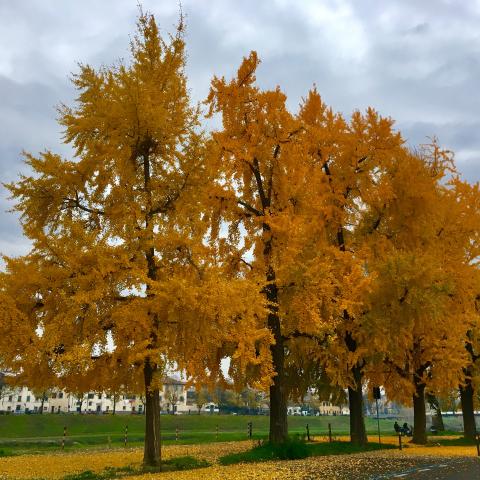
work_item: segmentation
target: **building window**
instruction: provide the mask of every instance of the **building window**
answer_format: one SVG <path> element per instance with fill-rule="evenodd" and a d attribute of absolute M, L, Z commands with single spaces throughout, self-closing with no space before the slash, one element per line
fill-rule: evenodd
<path fill-rule="evenodd" d="M 124 412 L 126 410 L 126 406 L 124 404 L 123 408 Z"/>
<path fill-rule="evenodd" d="M 90 401 L 88 403 L 89 406 L 92 406 L 92 403 L 94 402 Z"/>
<path fill-rule="evenodd" d="M 20 411 L 21 407 L 21 405 L 16 405 L 16 411 Z"/>
<path fill-rule="evenodd" d="M 8 401 L 12 402 L 13 401 L 13 397 L 11 394 L 8 398 Z"/>
<path fill-rule="evenodd" d="M 88 399 L 93 399 L 94 398 L 94 394 L 93 393 L 89 393 L 88 395 Z"/>
<path fill-rule="evenodd" d="M 20 396 L 19 395 L 17 401 L 20 402 L 22 401 L 22 397 Z"/>
<path fill-rule="evenodd" d="M 62 393 L 64 392 L 60 392 L 58 395 L 58 398 L 61 399 L 62 399 L 64 394 Z"/>
<path fill-rule="evenodd" d="M 29 402 L 30 402 L 30 398 L 29 394 L 26 398 L 26 401 Z"/>
<path fill-rule="evenodd" d="M 51 397 L 52 399 L 56 399 L 57 398 L 57 394 L 58 393 L 54 392 Z"/>

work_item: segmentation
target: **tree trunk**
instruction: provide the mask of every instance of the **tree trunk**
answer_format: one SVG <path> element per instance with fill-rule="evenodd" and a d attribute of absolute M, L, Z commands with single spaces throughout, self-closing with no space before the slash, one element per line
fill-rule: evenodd
<path fill-rule="evenodd" d="M 417 375 L 415 375 L 415 393 L 413 397 L 414 419 L 414 426 L 412 442 L 416 444 L 427 444 L 426 423 L 426 416 L 425 393 L 425 385 Z"/>
<path fill-rule="evenodd" d="M 351 371 L 353 380 L 353 386 L 349 386 L 348 390 L 349 398 L 350 420 L 350 433 L 351 443 L 356 445 L 365 446 L 368 442 L 365 426 L 364 416 L 362 384 L 362 380 L 363 376 L 362 371 L 362 367 L 358 362 L 352 367 Z M 351 332 L 347 331 L 344 338 L 346 346 L 350 352 L 354 353 L 357 348 L 357 342 L 353 337 Z M 347 311 L 344 311 L 344 318 L 345 322 L 351 321 Z"/>
<path fill-rule="evenodd" d="M 285 377 L 285 360 L 284 339 L 282 335 L 280 319 L 278 313 L 278 291 L 275 271 L 270 263 L 270 259 L 272 248 L 272 240 L 270 228 L 268 224 L 264 223 L 262 227 L 264 238 L 264 249 L 263 254 L 267 268 L 266 273 L 266 278 L 267 284 L 264 289 L 265 294 L 270 310 L 268 314 L 267 323 L 268 327 L 273 335 L 275 343 L 270 348 L 274 370 L 276 374 L 273 378 L 273 383 L 270 387 L 270 420 L 269 441 L 274 444 L 284 443 L 288 438 L 287 407 L 287 397 Z M 264 209 L 270 204 L 263 204 Z"/>
<path fill-rule="evenodd" d="M 436 409 L 435 410 L 435 414 L 432 419 L 432 426 L 438 431 L 444 431 L 445 429 L 442 413 L 440 406 Z"/>
<path fill-rule="evenodd" d="M 368 441 L 365 427 L 363 402 L 362 383 L 362 376 L 361 369 L 357 364 L 352 369 L 354 381 L 354 387 L 348 387 L 350 415 L 350 436 L 352 444 L 363 446 L 367 445 Z"/>
<path fill-rule="evenodd" d="M 273 379 L 273 383 L 270 387 L 270 427 L 269 438 L 270 442 L 276 444 L 285 442 L 288 437 L 287 410 L 287 398 L 285 386 L 284 359 L 284 349 L 283 340 L 280 333 L 280 322 L 277 315 L 269 314 L 269 326 L 275 338 L 275 345 L 270 346 L 275 371 L 276 375 Z"/>
<path fill-rule="evenodd" d="M 157 369 L 156 364 L 152 364 L 147 357 L 144 366 L 144 375 L 146 402 L 145 403 L 145 431 L 144 454 L 143 465 L 148 466 L 161 467 L 161 450 L 160 427 L 160 408 L 159 391 L 158 386 L 152 386 L 154 375 Z"/>
<path fill-rule="evenodd" d="M 426 399 L 431 409 L 435 412 L 432 418 L 432 427 L 436 429 L 436 431 L 443 431 L 445 430 L 442 413 L 440 402 L 436 396 L 430 393 L 426 395 Z"/>
<path fill-rule="evenodd" d="M 43 414 L 44 412 L 45 395 L 45 393 L 42 394 L 42 395 L 40 411 L 40 414 Z"/>
<path fill-rule="evenodd" d="M 474 441 L 477 433 L 475 419 L 473 397 L 474 399 L 474 392 L 471 379 L 468 375 L 465 380 L 465 386 L 461 385 L 460 388 L 461 408 L 462 408 L 464 431 L 464 438 L 468 440 Z"/>
<path fill-rule="evenodd" d="M 145 428 L 144 457 L 143 462 L 145 466 L 156 466 L 161 468 L 160 411 L 160 394 L 158 386 L 153 384 L 155 374 L 158 370 L 158 366 L 147 357 L 144 364 L 144 379 L 146 400 L 145 401 Z M 145 252 L 145 258 L 147 262 L 148 270 L 147 275 L 150 280 L 157 280 L 157 268 L 155 256 L 155 248 L 153 245 L 153 227 L 151 223 L 152 201 L 151 181 L 150 148 L 152 144 L 151 139 L 147 136 L 140 147 L 143 160 L 144 188 L 147 198 L 147 203 L 145 213 L 145 230 L 147 234 L 145 240 L 152 245 Z M 152 349 L 157 347 L 157 336 L 159 324 L 158 316 L 155 313 L 152 318 L 152 324 L 150 332 L 150 342 L 147 348 Z M 149 284 L 147 286 L 147 297 L 152 297 Z"/>

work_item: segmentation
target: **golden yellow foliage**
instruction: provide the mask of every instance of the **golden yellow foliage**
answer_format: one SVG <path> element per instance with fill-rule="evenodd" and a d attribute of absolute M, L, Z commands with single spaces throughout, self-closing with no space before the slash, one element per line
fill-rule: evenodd
<path fill-rule="evenodd" d="M 392 122 L 371 108 L 347 118 L 327 106 L 313 87 L 295 114 L 289 111 L 281 88 L 262 90 L 254 82 L 259 60 L 255 51 L 244 59 L 233 79 L 213 77 L 207 102 L 209 116 L 221 115 L 222 127 L 208 136 L 202 131 L 199 108 L 191 104 L 187 88 L 183 18 L 168 41 L 162 38 L 152 15 L 140 13 L 129 62 L 98 69 L 83 64 L 72 80 L 79 94 L 74 105 L 58 108 L 65 141 L 75 149 L 70 160 L 47 150 L 39 155 L 24 154 L 33 174 L 7 185 L 34 249 L 25 258 L 5 258 L 6 271 L 0 275 L 0 350 L 2 366 L 17 374 L 14 381 L 38 388 L 56 385 L 80 393 L 89 389 L 145 390 L 147 410 L 146 463 L 159 464 L 159 389 L 164 368 L 174 365 L 196 383 L 223 381 L 222 359 L 230 359 L 230 375 L 238 389 L 247 384 L 270 391 L 272 441 L 283 441 L 287 434 L 286 403 L 289 395 L 301 396 L 308 387 L 329 384 L 349 391 L 353 441 L 366 442 L 361 391 L 365 381 L 386 386 L 390 398 L 421 403 L 425 391 L 439 392 L 454 388 L 472 376 L 474 359 L 463 347 L 478 343 L 480 201 L 479 188 L 458 179 L 451 152 L 441 150 L 435 142 L 414 153 L 408 150 Z"/>
<path fill-rule="evenodd" d="M 182 18 L 170 41 L 162 40 L 153 16 L 141 13 L 131 46 L 132 62 L 96 69 L 84 64 L 72 79 L 79 93 L 74 107 L 62 106 L 59 111 L 65 142 L 75 147 L 75 156 L 70 161 L 48 151 L 36 157 L 27 153 L 26 160 L 34 174 L 8 186 L 22 219 L 23 230 L 33 243 L 33 252 L 24 258 L 6 259 L 7 271 L 2 277 L 2 294 L 10 298 L 3 318 L 0 348 L 4 365 L 18 375 L 17 382 L 54 384 L 80 391 L 91 388 L 144 385 L 147 416 L 147 447 L 152 439 L 156 444 L 145 455 L 147 463 L 158 463 L 159 390 L 163 368 L 169 363 L 185 370 L 188 376 L 203 378 L 219 370 L 223 343 L 228 342 L 241 373 L 252 363 L 260 369 L 259 383 L 268 383 L 272 374 L 268 349 L 270 334 L 258 320 L 264 313 L 264 303 L 257 280 L 249 281 L 223 262 L 218 246 L 204 242 L 209 228 L 203 208 L 209 191 L 210 178 L 206 163 L 204 134 L 198 128 L 198 110 L 190 104 L 184 71 L 185 61 Z M 13 332 L 14 317 L 21 322 Z"/>

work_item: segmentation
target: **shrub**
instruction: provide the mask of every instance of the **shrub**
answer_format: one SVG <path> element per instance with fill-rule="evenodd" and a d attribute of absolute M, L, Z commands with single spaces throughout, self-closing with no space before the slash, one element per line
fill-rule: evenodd
<path fill-rule="evenodd" d="M 279 444 L 264 443 L 257 446 L 248 451 L 234 454 L 230 454 L 220 458 L 219 461 L 221 464 L 226 465 L 242 462 L 252 462 L 269 460 L 274 459 L 279 459 L 284 460 L 305 458 L 310 455 L 309 448 L 304 439 L 297 437 L 290 437 L 286 442 Z"/>
<path fill-rule="evenodd" d="M 205 460 L 201 459 L 201 460 L 195 458 L 191 456 L 185 456 L 181 457 L 178 457 L 163 461 L 163 465 L 167 466 L 166 470 L 170 470 L 170 466 L 172 467 L 171 470 L 187 470 L 199 468 L 204 468 L 210 466 L 210 463 Z"/>

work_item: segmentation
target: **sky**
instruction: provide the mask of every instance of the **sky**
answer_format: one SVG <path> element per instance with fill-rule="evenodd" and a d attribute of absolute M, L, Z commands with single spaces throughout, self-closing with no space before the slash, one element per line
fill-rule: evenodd
<path fill-rule="evenodd" d="M 406 141 L 413 147 L 436 135 L 442 146 L 454 151 L 459 171 L 472 183 L 480 180 L 480 27 L 480 1 L 438 0 L 231 0 L 181 0 L 187 24 L 188 77 L 193 101 L 205 99 L 212 75 L 233 77 L 243 57 L 255 49 L 262 61 L 257 74 L 258 84 L 264 88 L 280 87 L 287 95 L 289 107 L 293 112 L 315 83 L 326 104 L 348 116 L 352 111 L 372 106 L 382 114 L 393 118 Z M 62 132 L 56 121 L 56 107 L 60 102 L 71 104 L 76 96 L 68 77 L 78 71 L 78 62 L 98 67 L 129 59 L 129 40 L 134 32 L 138 8 L 136 0 L 0 0 L 0 182 L 13 182 L 22 173 L 28 173 L 20 153 L 24 150 L 35 154 L 48 148 L 67 157 L 72 154 L 69 147 L 62 144 Z M 0 253 L 12 256 L 26 254 L 30 245 L 22 233 L 17 214 L 7 213 L 12 207 L 5 189 L 0 186 Z M 173 31 L 178 18 L 179 4 L 177 0 L 143 0 L 143 9 L 154 14 L 163 34 Z"/>

